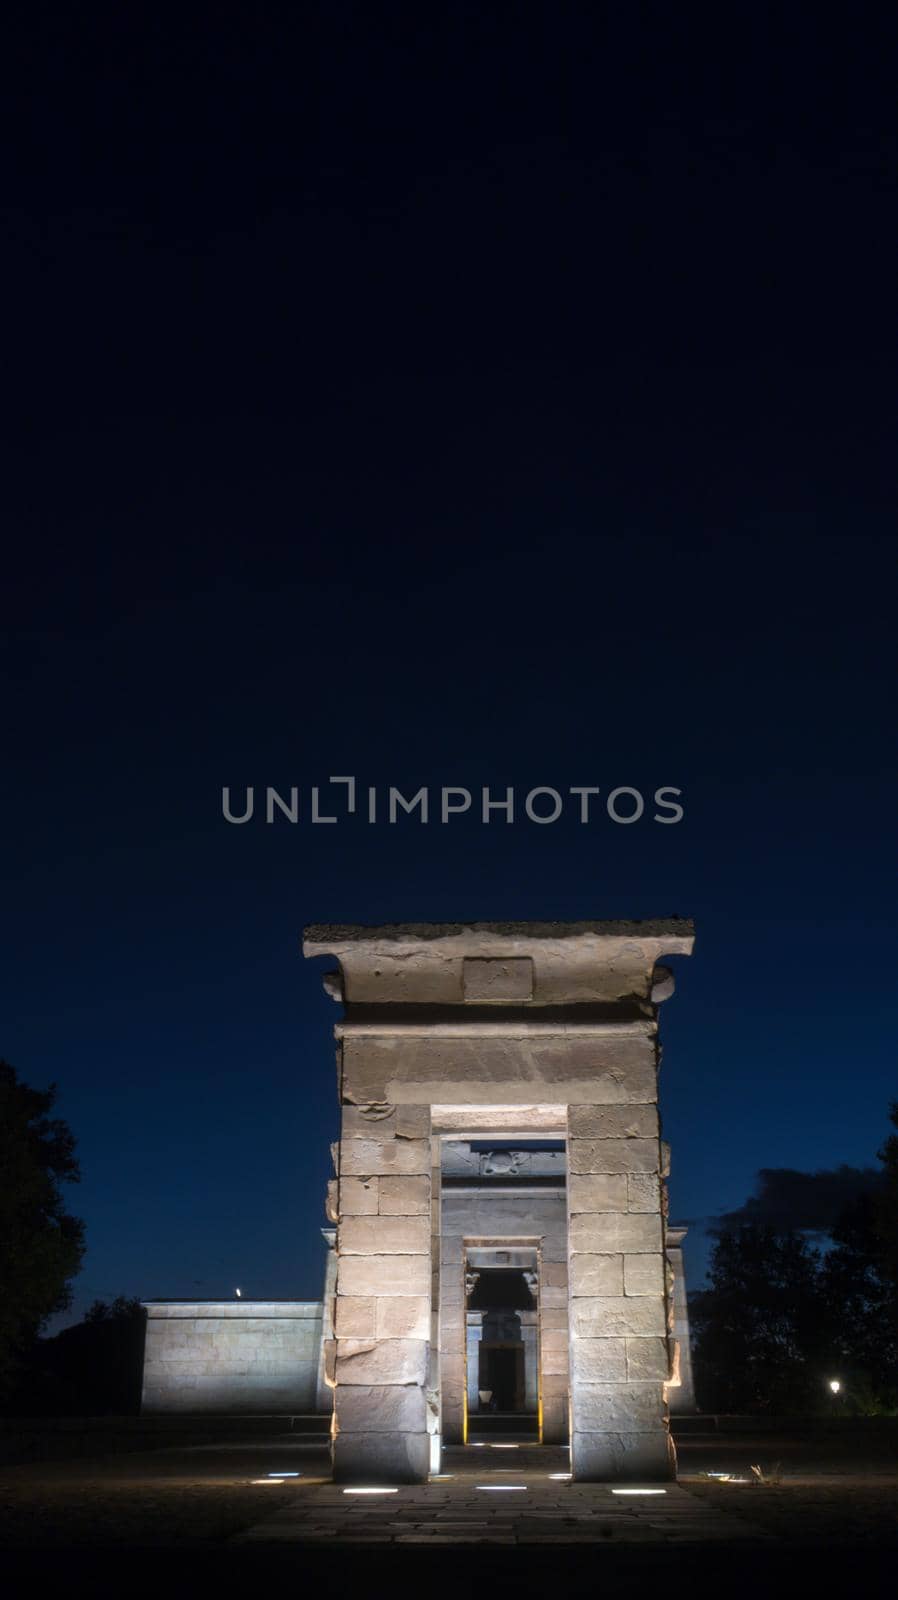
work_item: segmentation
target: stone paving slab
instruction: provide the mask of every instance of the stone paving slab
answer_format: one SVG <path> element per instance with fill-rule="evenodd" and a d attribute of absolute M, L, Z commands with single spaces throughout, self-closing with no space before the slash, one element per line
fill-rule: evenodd
<path fill-rule="evenodd" d="M 231 1544 L 437 1544 L 680 1545 L 685 1543 L 746 1544 L 771 1542 L 771 1535 L 671 1482 L 661 1494 L 631 1497 L 613 1493 L 611 1485 L 572 1483 L 553 1479 L 545 1468 L 559 1469 L 554 1458 L 538 1469 L 529 1450 L 519 1470 L 473 1458 L 470 1450 L 454 1453 L 457 1470 L 426 1485 L 400 1486 L 394 1494 L 352 1495 L 329 1480 L 296 1480 L 291 1503 L 243 1532 Z"/>

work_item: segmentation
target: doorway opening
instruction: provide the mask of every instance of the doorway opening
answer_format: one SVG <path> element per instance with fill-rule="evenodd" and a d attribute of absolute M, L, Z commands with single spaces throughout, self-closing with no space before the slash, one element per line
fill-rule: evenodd
<path fill-rule="evenodd" d="M 539 1435 L 538 1273 L 536 1249 L 480 1248 L 468 1251 L 465 1279 L 466 1299 L 466 1401 L 468 1442 L 505 1435 L 536 1442 Z"/>

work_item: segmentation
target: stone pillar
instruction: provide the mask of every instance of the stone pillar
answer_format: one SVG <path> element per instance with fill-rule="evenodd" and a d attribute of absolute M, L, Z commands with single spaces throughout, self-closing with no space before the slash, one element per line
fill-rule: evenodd
<path fill-rule="evenodd" d="M 431 1145 L 428 1106 L 344 1107 L 339 1155 L 339 1220 L 337 1241 L 335 1400 L 333 1468 L 336 1481 L 375 1484 L 426 1481 L 430 1463 L 427 1395 L 430 1382 L 431 1302 Z"/>
<path fill-rule="evenodd" d="M 691 1356 L 691 1339 L 682 1245 L 687 1229 L 668 1227 L 667 1232 L 667 1257 L 673 1278 L 672 1309 L 673 1336 L 676 1342 L 676 1358 L 674 1379 L 669 1386 L 668 1395 L 671 1413 L 695 1413 L 696 1406 Z"/>
<path fill-rule="evenodd" d="M 525 1310 L 520 1313 L 521 1330 L 524 1347 L 524 1406 L 527 1411 L 537 1412 L 539 1397 L 538 1346 L 538 1312 Z"/>
<path fill-rule="evenodd" d="M 329 1413 L 333 1406 L 333 1389 L 328 1379 L 327 1362 L 328 1354 L 333 1352 L 334 1326 L 334 1309 L 337 1263 L 336 1248 L 336 1229 L 320 1229 L 327 1247 L 323 1297 L 322 1324 L 316 1391 L 316 1403 L 318 1412 Z"/>
<path fill-rule="evenodd" d="M 442 1386 L 442 1440 L 445 1445 L 459 1445 L 464 1442 L 466 1427 L 466 1398 L 463 1392 L 466 1360 L 466 1300 L 463 1240 L 458 1234 L 443 1235 L 441 1248 L 440 1309 L 440 1359 Z"/>
<path fill-rule="evenodd" d="M 568 1261 L 547 1260 L 542 1257 L 539 1280 L 539 1341 L 541 1441 L 545 1444 L 565 1444 L 569 1437 L 568 1394 L 569 1386 L 568 1285 Z"/>
<path fill-rule="evenodd" d="M 468 1417 L 478 1414 L 481 1409 L 479 1398 L 479 1358 L 482 1335 L 482 1312 L 468 1312 L 466 1318 L 466 1369 L 467 1405 Z"/>
<path fill-rule="evenodd" d="M 572 1469 L 574 1479 L 639 1481 L 672 1477 L 675 1464 L 669 1434 L 664 1386 L 669 1374 L 666 1291 L 661 1188 L 661 1153 L 657 1105 L 647 1104 L 573 1104 L 568 1107 L 568 1156 Z"/>

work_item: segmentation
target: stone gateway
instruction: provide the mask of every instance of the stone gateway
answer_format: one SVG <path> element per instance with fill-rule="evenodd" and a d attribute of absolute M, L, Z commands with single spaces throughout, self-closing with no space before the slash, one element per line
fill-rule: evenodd
<path fill-rule="evenodd" d="M 573 1479 L 647 1481 L 672 1477 L 676 1467 L 667 1414 L 693 1407 L 680 1230 L 667 1225 L 668 1150 L 661 1138 L 658 1107 L 658 1006 L 674 989 L 664 958 L 692 953 L 692 923 L 670 921 L 310 927 L 303 953 L 337 960 L 324 987 L 344 1008 L 336 1027 L 341 1125 L 327 1201 L 329 1257 L 316 1351 L 301 1345 L 305 1409 L 332 1407 L 333 1471 L 338 1482 L 420 1482 L 439 1469 L 441 1446 L 512 1434 L 548 1444 L 570 1443 Z M 233 1342 L 239 1330 L 222 1306 L 180 1318 L 170 1302 L 149 1304 L 144 1403 L 148 1409 L 192 1409 L 207 1372 L 188 1321 L 206 1330 L 219 1324 Z M 257 1377 L 260 1411 L 262 1395 L 299 1398 L 297 1328 L 313 1326 L 315 1305 L 265 1307 L 279 1322 Z M 253 1398 L 235 1378 L 231 1410 L 253 1409 Z M 215 1409 L 229 1410 L 219 1364 Z M 241 1301 L 241 1316 L 258 1329 L 258 1308 Z"/>

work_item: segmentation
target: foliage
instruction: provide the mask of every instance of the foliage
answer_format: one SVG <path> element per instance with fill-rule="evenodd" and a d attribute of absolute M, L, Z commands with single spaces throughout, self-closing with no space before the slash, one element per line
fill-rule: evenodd
<path fill-rule="evenodd" d="M 120 1296 L 109 1302 L 95 1301 L 82 1321 L 50 1339 L 36 1341 L 13 1403 L 18 1414 L 119 1415 L 135 1414 L 140 1408 L 145 1322 L 145 1316 L 139 1300 Z"/>
<path fill-rule="evenodd" d="M 883 1145 L 884 1182 L 873 1191 L 858 1194 L 831 1228 L 829 1246 L 821 1251 L 799 1230 L 752 1223 L 720 1228 L 712 1251 L 708 1286 L 690 1298 L 697 1397 L 703 1410 L 737 1413 L 845 1412 L 859 1414 L 893 1414 L 898 1408 L 898 1131 Z M 829 1393 L 827 1380 L 838 1376 L 842 1386 L 836 1398 Z M 890 1119 L 898 1130 L 898 1102 L 891 1107 Z"/>
<path fill-rule="evenodd" d="M 67 1212 L 61 1184 L 79 1180 L 74 1137 L 66 1123 L 50 1115 L 57 1099 L 56 1085 L 37 1091 L 21 1081 L 12 1065 L 0 1060 L 0 1391 L 9 1391 L 26 1350 L 51 1314 L 65 1309 L 71 1302 L 71 1281 L 80 1268 L 84 1247 L 84 1223 Z"/>

